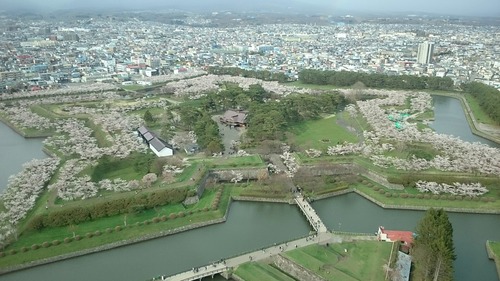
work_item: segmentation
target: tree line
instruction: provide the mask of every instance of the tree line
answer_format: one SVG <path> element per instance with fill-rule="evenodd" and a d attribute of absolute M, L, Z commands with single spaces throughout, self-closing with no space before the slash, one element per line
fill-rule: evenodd
<path fill-rule="evenodd" d="M 248 70 L 243 69 L 235 67 L 208 67 L 207 72 L 211 74 L 219 75 L 223 75 L 240 76 L 248 78 L 254 78 L 266 81 L 271 81 L 286 82 L 290 80 L 284 73 L 278 72 L 273 72 L 265 70 L 260 71 Z"/>
<path fill-rule="evenodd" d="M 399 89 L 412 90 L 422 90 L 426 89 L 433 90 L 453 90 L 454 85 L 453 80 L 448 77 L 441 78 L 439 77 L 421 77 L 409 75 L 405 75 L 391 76 L 383 74 L 373 73 L 362 73 L 346 71 L 331 71 L 311 70 L 302 70 L 299 74 L 299 81 L 306 84 L 329 85 L 340 87 L 348 87 L 353 85 L 358 82 L 363 83 L 366 87 L 373 88 Z"/>
<path fill-rule="evenodd" d="M 463 84 L 462 87 L 465 92 L 469 93 L 478 101 L 479 105 L 484 112 L 494 121 L 498 124 L 500 124 L 500 92 L 496 88 L 477 82 L 470 82 L 472 83 Z"/>
<path fill-rule="evenodd" d="M 127 213 L 135 213 L 161 206 L 169 204 L 181 203 L 186 197 L 188 192 L 187 188 L 170 188 L 147 193 L 140 193 L 133 196 L 113 199 L 106 201 L 87 205 L 64 208 L 47 213 L 34 216 L 27 224 L 27 228 L 33 230 L 40 230 L 47 227 L 58 227 L 70 225 L 76 225 L 84 222 L 106 217 Z"/>

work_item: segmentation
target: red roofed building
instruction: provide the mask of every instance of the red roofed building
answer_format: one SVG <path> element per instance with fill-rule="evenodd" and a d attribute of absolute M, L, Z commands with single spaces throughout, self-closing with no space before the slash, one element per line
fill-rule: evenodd
<path fill-rule="evenodd" d="M 405 246 L 409 248 L 412 245 L 413 241 L 413 233 L 410 231 L 384 230 L 386 229 L 382 226 L 379 226 L 379 228 L 377 234 L 378 240 L 383 241 L 390 242 L 401 241 L 404 247 Z"/>

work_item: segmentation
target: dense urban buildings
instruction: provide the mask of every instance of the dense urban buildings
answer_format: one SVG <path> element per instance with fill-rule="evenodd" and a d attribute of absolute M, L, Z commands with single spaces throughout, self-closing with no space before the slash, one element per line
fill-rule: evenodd
<path fill-rule="evenodd" d="M 249 15 L 224 13 L 225 24 L 215 23 L 215 19 L 222 14 L 216 13 L 202 15 L 186 14 L 168 23 L 140 20 L 128 14 L 121 16 L 83 16 L 70 20 L 61 21 L 47 17 L 27 20 L 4 16 L 0 18 L 0 92 L 30 91 L 51 87 L 60 87 L 68 84 L 97 82 L 126 84 L 145 83 L 143 78 L 163 74 L 183 72 L 192 69 L 201 69 L 211 66 L 236 67 L 249 70 L 265 70 L 284 73 L 293 81 L 302 69 L 340 70 L 395 75 L 408 75 L 449 77 L 458 85 L 463 82 L 478 81 L 500 88 L 500 27 L 496 25 L 467 25 L 458 21 L 439 19 L 430 21 L 417 17 L 409 17 L 393 20 L 358 20 L 350 16 L 325 18 L 320 24 L 275 23 L 283 20 L 263 24 L 243 25 L 237 23 L 249 19 Z"/>

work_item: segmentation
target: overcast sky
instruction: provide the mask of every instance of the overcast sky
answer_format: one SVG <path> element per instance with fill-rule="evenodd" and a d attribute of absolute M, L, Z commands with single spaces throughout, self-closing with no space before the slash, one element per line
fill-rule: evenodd
<path fill-rule="evenodd" d="M 326 13 L 335 13 L 364 12 L 383 13 L 402 12 L 410 14 L 420 12 L 449 15 L 500 16 L 500 0 L 250 0 L 134 0 L 0 0 L 0 9 L 17 9 L 34 7 L 44 10 L 80 8 L 92 8 L 97 9 L 101 8 L 134 9 L 162 8 L 193 9 L 209 11 L 227 10 L 252 10 L 297 11 L 314 10 Z"/>

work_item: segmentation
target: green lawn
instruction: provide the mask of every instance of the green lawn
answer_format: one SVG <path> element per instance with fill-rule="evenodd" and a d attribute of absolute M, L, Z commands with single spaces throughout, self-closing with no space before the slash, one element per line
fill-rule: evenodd
<path fill-rule="evenodd" d="M 496 241 L 488 241 L 489 245 L 489 246 L 495 257 L 494 258 L 498 273 L 499 271 L 500 273 L 500 242 Z"/>
<path fill-rule="evenodd" d="M 332 116 L 323 119 L 307 121 L 293 126 L 289 130 L 294 136 L 292 137 L 300 147 L 305 149 L 314 148 L 322 150 L 326 150 L 328 146 L 333 146 L 344 142 L 348 142 L 352 143 L 357 142 L 357 138 L 354 133 L 337 124 L 337 116 Z"/>
<path fill-rule="evenodd" d="M 494 121 L 482 110 L 477 101 L 472 95 L 468 94 L 464 94 L 464 96 L 474 116 L 478 122 L 491 125 L 499 125 Z"/>
<path fill-rule="evenodd" d="M 210 158 L 201 160 L 202 163 L 210 165 L 214 168 L 220 168 L 253 167 L 264 167 L 265 163 L 259 155 L 251 155 L 249 156 L 221 158 Z"/>
<path fill-rule="evenodd" d="M 236 275 L 246 281 L 260 281 L 264 280 L 269 281 L 295 281 L 295 280 L 283 272 L 276 268 L 270 265 L 262 263 L 250 262 L 240 265 L 235 272 Z"/>
<path fill-rule="evenodd" d="M 327 280 L 343 280 L 347 281 L 354 280 L 372 281 L 381 280 L 385 280 L 385 273 L 382 266 L 388 262 L 390 255 L 392 244 L 376 241 L 358 241 L 349 243 L 333 244 L 328 246 L 312 245 L 285 253 L 286 257 L 300 265 L 314 272 Z"/>
<path fill-rule="evenodd" d="M 181 204 L 173 204 L 160 207 L 137 214 L 124 214 L 112 217 L 103 218 L 95 221 L 86 222 L 79 225 L 44 229 L 40 231 L 32 231 L 23 233 L 16 242 L 12 244 L 5 250 L 6 256 L 0 258 L 0 268 L 28 262 L 40 259 L 87 249 L 115 242 L 137 238 L 144 235 L 153 234 L 173 229 L 195 223 L 198 223 L 222 217 L 225 213 L 228 206 L 230 193 L 229 189 L 224 190 L 218 209 L 214 211 L 203 211 L 204 208 L 211 206 L 216 194 L 216 189 L 207 189 L 203 196 L 197 204 L 186 207 Z M 60 240 L 61 244 L 35 250 L 30 249 L 33 244 L 41 245 L 44 241 L 51 242 L 55 240 Z M 73 237 L 73 233 L 82 237 L 82 240 L 69 243 L 63 243 L 64 238 L 69 237 Z M 169 214 L 182 212 L 186 213 L 186 217 L 171 219 L 169 218 Z M 167 220 L 153 223 L 151 219 L 163 216 L 167 216 Z M 85 237 L 87 233 L 95 233 L 97 230 L 101 232 L 101 235 L 90 238 Z M 119 231 L 115 231 L 115 226 L 122 226 L 123 230 Z M 109 227 L 114 231 L 110 233 L 105 232 Z M 23 247 L 27 247 L 28 251 L 22 252 Z M 13 249 L 18 253 L 15 254 L 9 253 Z M 125 218 L 127 222 L 127 226 L 125 228 Z M 147 224 L 143 223 L 148 220 Z"/>

